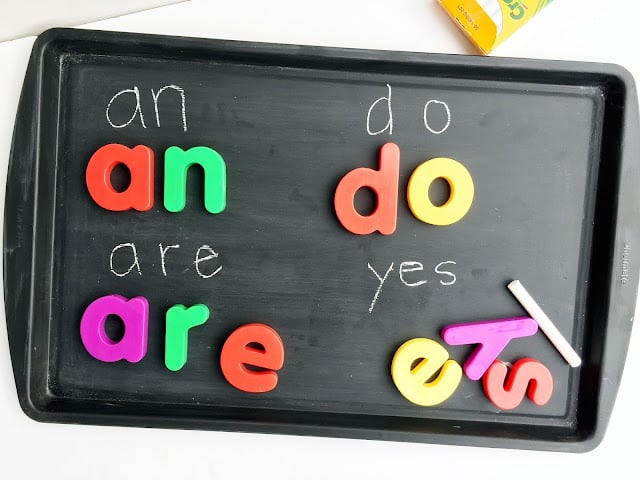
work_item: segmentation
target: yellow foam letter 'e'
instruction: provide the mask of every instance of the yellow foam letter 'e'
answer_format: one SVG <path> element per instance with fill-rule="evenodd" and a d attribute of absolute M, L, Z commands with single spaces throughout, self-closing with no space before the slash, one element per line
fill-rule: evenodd
<path fill-rule="evenodd" d="M 459 364 L 453 360 L 449 360 L 449 355 L 446 349 L 433 340 L 424 338 L 415 338 L 406 342 L 398 348 L 393 358 L 391 366 L 391 372 L 394 383 L 402 395 L 412 403 L 422 406 L 433 406 L 443 402 L 449 398 L 457 388 L 462 376 L 462 370 Z M 442 369 L 435 379 L 429 381 L 437 372 Z M 415 362 L 419 362 L 412 368 Z"/>
<path fill-rule="evenodd" d="M 469 171 L 458 161 L 448 158 L 441 157 L 426 161 L 417 167 L 413 172 L 408 183 L 407 194 L 408 204 L 414 216 L 425 223 L 441 226 L 453 224 L 463 218 L 470 209 L 474 196 L 474 183 Z M 442 206 L 435 206 L 429 199 L 429 187 L 436 178 L 444 178 L 450 186 L 450 197 Z"/>

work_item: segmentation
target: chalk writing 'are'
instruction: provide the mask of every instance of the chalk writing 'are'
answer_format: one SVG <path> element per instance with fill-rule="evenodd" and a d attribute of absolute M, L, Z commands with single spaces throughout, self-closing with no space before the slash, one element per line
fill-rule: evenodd
<path fill-rule="evenodd" d="M 124 277 L 135 271 L 138 275 L 142 276 L 142 270 L 140 266 L 138 251 L 136 245 L 132 242 L 117 244 L 110 253 L 109 264 L 110 272 L 114 275 L 120 277 Z M 213 248 L 208 245 L 202 245 L 197 249 L 193 263 L 196 273 L 202 278 L 206 279 L 211 278 L 218 274 L 223 268 L 217 259 L 219 255 Z M 173 249 L 180 249 L 180 244 L 166 245 L 159 243 L 159 254 L 162 273 L 166 278 L 167 274 L 167 269 L 166 260 L 168 252 Z M 209 262 L 207 266 L 200 266 L 206 262 Z"/>
<path fill-rule="evenodd" d="M 390 84 L 387 85 L 388 94 L 379 98 L 372 103 L 367 113 L 366 124 L 367 133 L 372 136 L 379 135 L 386 132 L 390 135 L 393 135 L 394 120 L 392 106 L 392 88 Z M 424 105 L 422 118 L 425 128 L 430 132 L 436 135 L 444 133 L 449 127 L 451 123 L 451 112 L 449 106 L 443 101 L 435 99 L 430 99 Z M 380 118 L 386 118 L 387 121 L 383 128 L 377 130 L 373 130 L 372 125 L 372 116 Z M 433 117 L 439 118 L 438 122 Z"/>
<path fill-rule="evenodd" d="M 116 93 L 110 100 L 107 105 L 105 113 L 107 121 L 111 127 L 118 129 L 127 127 L 138 117 L 142 127 L 147 129 L 141 104 L 140 90 L 136 85 L 133 88 L 123 89 Z M 157 128 L 161 126 L 158 104 L 159 97 L 166 91 L 174 91 L 178 93 L 180 100 L 180 108 L 183 132 L 187 132 L 187 121 L 185 95 L 184 89 L 174 84 L 161 87 L 157 92 L 152 88 L 150 89 L 154 107 Z M 118 123 L 114 123 L 111 112 L 112 107 L 126 101 L 130 102 L 125 105 L 130 105 L 133 109 L 129 118 L 126 122 Z M 132 99 L 134 103 L 131 103 Z"/>

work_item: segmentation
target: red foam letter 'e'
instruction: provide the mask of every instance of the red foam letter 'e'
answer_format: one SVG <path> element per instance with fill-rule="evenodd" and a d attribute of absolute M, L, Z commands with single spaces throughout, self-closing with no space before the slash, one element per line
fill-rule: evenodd
<path fill-rule="evenodd" d="M 492 364 L 483 377 L 483 384 L 486 395 L 494 405 L 502 410 L 508 410 L 516 408 L 522 401 L 526 393 L 532 402 L 539 406 L 543 406 L 550 400 L 553 390 L 553 378 L 549 370 L 540 362 L 531 358 L 524 358 L 517 361 L 513 366 L 505 385 L 508 369 L 507 365 L 497 360 Z"/>
<path fill-rule="evenodd" d="M 278 377 L 274 370 L 279 370 L 284 364 L 284 348 L 281 338 L 273 328 L 263 324 L 253 323 L 238 328 L 228 337 L 223 346 L 220 359 L 220 363 L 223 375 L 230 384 L 242 391 L 253 393 L 263 393 L 274 389 L 278 381 Z M 246 364 L 263 370 L 258 371 L 247 369 Z M 261 345 L 263 349 L 255 348 L 249 345 L 253 343 Z"/>
<path fill-rule="evenodd" d="M 387 143 L 380 149 L 379 170 L 360 168 L 352 170 L 343 177 L 336 188 L 334 199 L 335 211 L 340 222 L 349 231 L 356 234 L 369 234 L 377 230 L 381 233 L 387 235 L 391 234 L 396 230 L 400 152 L 399 147 L 393 143 Z M 354 197 L 357 191 L 365 186 L 376 192 L 377 204 L 375 211 L 367 216 L 360 215 L 354 207 Z"/>
<path fill-rule="evenodd" d="M 113 211 L 122 211 L 133 209 L 140 211 L 149 211 L 153 205 L 154 189 L 153 185 L 154 171 L 154 158 L 153 151 L 145 145 L 138 145 L 132 149 L 120 144 L 108 144 L 98 149 L 89 160 L 86 171 L 86 185 L 93 200 L 102 208 Z M 130 185 L 122 192 L 115 191 L 111 182 L 111 174 L 114 167 L 121 163 L 129 169 L 131 178 Z"/>

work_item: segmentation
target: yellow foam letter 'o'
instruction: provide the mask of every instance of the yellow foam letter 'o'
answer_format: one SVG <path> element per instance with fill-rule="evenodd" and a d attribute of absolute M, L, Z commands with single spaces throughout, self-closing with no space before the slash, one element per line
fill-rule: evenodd
<path fill-rule="evenodd" d="M 462 376 L 462 370 L 459 364 L 453 360 L 449 360 L 449 355 L 446 349 L 433 340 L 424 338 L 415 338 L 406 342 L 398 348 L 393 358 L 391 366 L 391 372 L 394 383 L 402 395 L 412 403 L 422 406 L 433 406 L 443 402 L 449 398 L 457 388 Z M 429 381 L 437 372 L 442 369 L 435 379 Z M 420 361 L 415 367 L 411 367 L 416 361 Z"/>
<path fill-rule="evenodd" d="M 474 187 L 473 180 L 468 170 L 458 161 L 448 158 L 441 157 L 426 161 L 417 167 L 413 172 L 408 183 L 407 196 L 409 206 L 414 216 L 425 223 L 442 226 L 452 224 L 463 218 L 470 209 L 474 196 Z M 443 178 L 450 184 L 450 197 L 442 206 L 436 206 L 430 201 L 428 192 L 431 184 L 436 178 Z"/>

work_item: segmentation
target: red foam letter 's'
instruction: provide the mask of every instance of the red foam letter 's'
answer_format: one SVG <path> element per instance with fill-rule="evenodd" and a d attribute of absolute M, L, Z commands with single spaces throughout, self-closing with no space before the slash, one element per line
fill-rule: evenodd
<path fill-rule="evenodd" d="M 531 358 L 524 358 L 516 361 L 507 379 L 508 368 L 505 364 L 497 360 L 492 364 L 483 377 L 483 385 L 486 394 L 493 404 L 502 410 L 508 410 L 516 408 L 522 401 L 526 393 L 531 401 L 538 406 L 544 405 L 550 400 L 553 390 L 553 378 L 549 370 L 540 362 Z"/>

